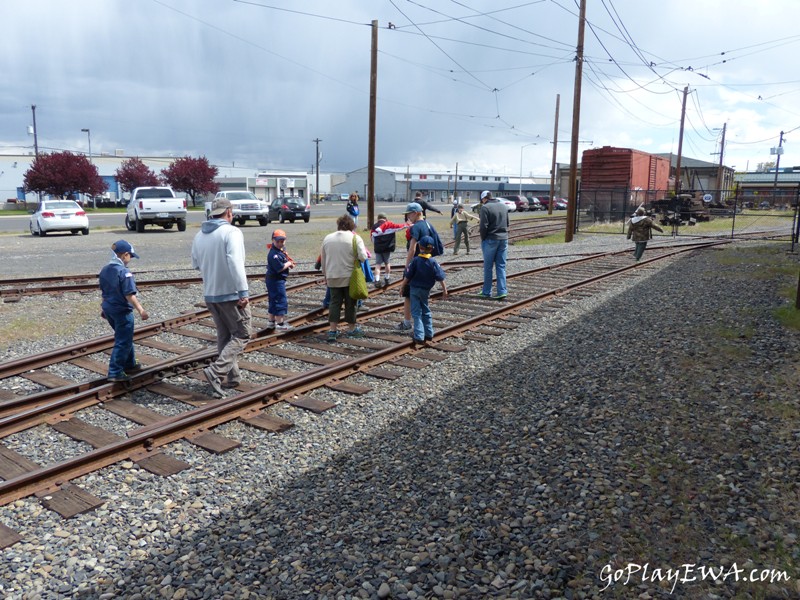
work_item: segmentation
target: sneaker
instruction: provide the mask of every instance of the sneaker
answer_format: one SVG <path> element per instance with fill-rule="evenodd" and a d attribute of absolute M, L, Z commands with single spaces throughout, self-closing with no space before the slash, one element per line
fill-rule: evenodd
<path fill-rule="evenodd" d="M 218 378 L 214 376 L 213 372 L 211 371 L 209 367 L 203 368 L 203 373 L 213 391 L 220 396 L 224 396 L 225 394 L 223 389 L 221 386 Z"/>
<path fill-rule="evenodd" d="M 424 343 L 424 340 L 420 340 L 413 337 L 411 346 L 414 350 L 415 349 L 423 347 Z"/>
<path fill-rule="evenodd" d="M 354 329 L 347 332 L 346 337 L 351 338 L 362 338 L 366 337 L 364 332 L 360 327 L 356 326 Z"/>
<path fill-rule="evenodd" d="M 506 299 L 508 295 L 506 294 L 500 294 L 496 296 L 493 298 L 496 300 L 504 300 Z"/>
<path fill-rule="evenodd" d="M 144 368 L 142 363 L 138 361 L 136 361 L 132 366 L 126 367 L 126 373 L 129 372 L 136 372 L 141 370 Z"/>
<path fill-rule="evenodd" d="M 329 331 L 327 335 L 327 340 L 328 342 L 332 342 L 336 341 L 338 336 L 338 332 L 336 331 Z"/>
<path fill-rule="evenodd" d="M 424 341 L 427 343 L 432 342 L 433 338 L 432 336 L 425 336 Z"/>
<path fill-rule="evenodd" d="M 241 381 L 226 381 L 221 384 L 223 388 L 228 389 L 234 389 L 238 387 L 241 383 Z"/>
<path fill-rule="evenodd" d="M 487 294 L 485 294 L 481 291 L 476 294 L 477 297 L 487 299 L 491 298 L 491 296 Z"/>
<path fill-rule="evenodd" d="M 374 289 L 378 290 L 381 289 L 382 285 L 381 281 L 380 280 L 376 280 L 373 284 Z"/>
<path fill-rule="evenodd" d="M 269 321 L 265 329 L 268 330 L 276 329 L 275 328 L 276 326 L 276 322 L 274 321 Z"/>
<path fill-rule="evenodd" d="M 385 277 L 383 281 L 383 287 L 388 287 L 390 284 L 390 279 L 387 277 Z"/>
<path fill-rule="evenodd" d="M 402 332 L 406 332 L 412 330 L 413 326 L 409 323 L 401 322 L 393 329 L 396 331 Z"/>
<path fill-rule="evenodd" d="M 124 372 L 119 373 L 119 374 L 107 377 L 107 380 L 111 382 L 125 382 L 130 381 L 130 377 Z"/>
<path fill-rule="evenodd" d="M 276 325 L 275 329 L 278 331 L 288 331 L 292 329 L 293 328 L 291 324 L 285 323 L 281 323 Z"/>
<path fill-rule="evenodd" d="M 454 251 L 453 254 L 454 256 L 458 255 L 458 251 Z"/>

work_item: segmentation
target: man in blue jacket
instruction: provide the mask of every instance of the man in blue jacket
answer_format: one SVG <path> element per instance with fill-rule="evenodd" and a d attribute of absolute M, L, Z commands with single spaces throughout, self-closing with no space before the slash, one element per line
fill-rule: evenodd
<path fill-rule="evenodd" d="M 251 327 L 251 313 L 249 305 L 249 291 L 245 263 L 245 250 L 243 236 L 239 229 L 231 225 L 233 214 L 231 201 L 220 198 L 213 203 L 209 220 L 202 223 L 200 232 L 195 236 L 191 251 L 192 267 L 200 271 L 203 281 L 205 302 L 217 329 L 217 339 L 218 357 L 203 372 L 216 396 L 224 396 L 223 387 L 234 388 L 242 382 L 237 358 L 243 352 L 250 337 Z M 226 383 L 221 383 L 222 378 L 227 378 Z"/>

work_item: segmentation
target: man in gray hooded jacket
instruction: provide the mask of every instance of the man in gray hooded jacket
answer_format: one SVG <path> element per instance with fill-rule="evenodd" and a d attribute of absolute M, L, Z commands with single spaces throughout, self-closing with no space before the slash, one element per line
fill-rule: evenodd
<path fill-rule="evenodd" d="M 640 206 L 635 212 L 630 222 L 627 235 L 627 239 L 633 239 L 635 246 L 634 256 L 636 261 L 640 261 L 649 240 L 652 239 L 652 229 L 656 229 L 660 232 L 664 232 L 662 228 L 655 224 L 651 218 L 647 216 L 644 208 Z"/>
<path fill-rule="evenodd" d="M 225 395 L 222 387 L 234 388 L 242 382 L 237 357 L 243 352 L 251 333 L 251 316 L 248 283 L 245 268 L 245 250 L 242 232 L 231 224 L 233 216 L 231 202 L 222 198 L 213 203 L 209 221 L 203 222 L 200 232 L 195 236 L 191 251 L 192 267 L 200 271 L 203 281 L 205 301 L 217 329 L 218 358 L 202 371 L 217 396 Z M 221 385 L 222 378 L 228 379 Z"/>

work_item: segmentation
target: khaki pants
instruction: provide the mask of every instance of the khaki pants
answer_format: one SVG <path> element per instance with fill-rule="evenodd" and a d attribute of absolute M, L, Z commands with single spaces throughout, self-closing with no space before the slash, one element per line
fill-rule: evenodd
<path fill-rule="evenodd" d="M 237 301 L 216 303 L 206 303 L 216 327 L 218 358 L 208 367 L 218 379 L 226 379 L 230 382 L 240 382 L 241 378 L 238 363 L 238 357 L 243 352 L 251 333 L 251 313 L 249 304 L 243 308 L 239 307 Z"/>

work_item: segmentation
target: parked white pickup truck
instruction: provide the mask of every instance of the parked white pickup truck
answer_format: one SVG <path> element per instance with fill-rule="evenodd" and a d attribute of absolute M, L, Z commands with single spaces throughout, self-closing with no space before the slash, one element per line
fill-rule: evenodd
<path fill-rule="evenodd" d="M 249 220 L 256 220 L 262 226 L 266 226 L 269 221 L 269 205 L 262 201 L 251 192 L 246 190 L 227 190 L 218 192 L 213 200 L 205 202 L 205 209 L 206 217 L 210 218 L 211 209 L 214 201 L 220 199 L 226 199 L 231 202 L 233 209 L 233 215 L 232 224 L 244 225 Z"/>
<path fill-rule="evenodd" d="M 140 187 L 133 190 L 130 201 L 128 202 L 125 223 L 128 230 L 132 231 L 143 232 L 146 225 L 158 225 L 166 229 L 171 229 L 176 223 L 178 231 L 186 231 L 187 204 L 185 199 L 177 198 L 173 190 L 169 187 Z"/>

